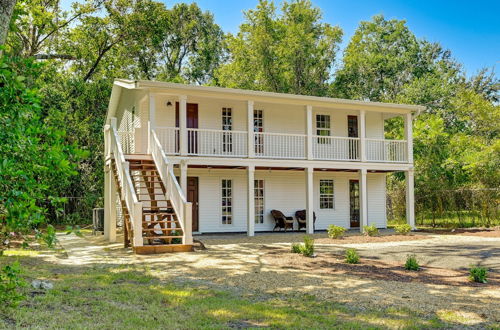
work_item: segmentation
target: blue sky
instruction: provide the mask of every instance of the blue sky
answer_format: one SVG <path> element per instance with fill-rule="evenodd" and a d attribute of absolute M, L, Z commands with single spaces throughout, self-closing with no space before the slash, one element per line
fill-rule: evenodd
<path fill-rule="evenodd" d="M 408 1 L 378 0 L 312 0 L 314 5 L 322 9 L 323 13 L 323 21 L 333 25 L 338 25 L 343 29 L 344 33 L 342 48 L 346 45 L 353 34 L 360 21 L 369 20 L 373 15 L 382 14 L 387 18 L 405 19 L 411 30 L 420 38 L 440 43 L 446 48 L 451 50 L 454 57 L 463 64 L 468 76 L 473 74 L 483 67 L 495 67 L 496 76 L 500 78 L 500 0 L 447 1 L 433 0 Z M 255 8 L 258 0 L 199 0 L 186 2 L 197 2 L 202 9 L 211 11 L 214 15 L 217 23 L 227 32 L 237 32 L 239 24 L 243 21 L 243 10 Z M 163 1 L 169 7 L 178 1 Z M 72 1 L 62 0 L 67 3 Z"/>

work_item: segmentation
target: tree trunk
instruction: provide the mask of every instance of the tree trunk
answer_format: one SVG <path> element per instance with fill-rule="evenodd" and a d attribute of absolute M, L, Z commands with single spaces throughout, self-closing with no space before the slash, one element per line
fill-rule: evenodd
<path fill-rule="evenodd" d="M 0 45 L 4 45 L 7 39 L 7 35 L 9 30 L 10 22 L 13 11 L 16 1 L 17 0 L 1 0 L 0 3 Z M 1 55 L 1 50 L 0 53 Z"/>

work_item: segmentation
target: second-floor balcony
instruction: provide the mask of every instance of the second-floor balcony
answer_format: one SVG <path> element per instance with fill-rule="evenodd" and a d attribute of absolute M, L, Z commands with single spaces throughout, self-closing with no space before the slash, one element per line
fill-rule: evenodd
<path fill-rule="evenodd" d="M 187 128 L 185 134 L 186 144 L 181 144 L 182 139 L 180 129 L 176 127 L 155 127 L 155 131 L 167 155 L 175 155 L 218 157 L 260 158 L 283 159 L 349 161 L 389 162 L 404 163 L 408 162 L 407 152 L 408 148 L 406 140 L 397 140 L 327 136 L 265 132 L 254 132 L 227 130 L 201 129 Z"/>

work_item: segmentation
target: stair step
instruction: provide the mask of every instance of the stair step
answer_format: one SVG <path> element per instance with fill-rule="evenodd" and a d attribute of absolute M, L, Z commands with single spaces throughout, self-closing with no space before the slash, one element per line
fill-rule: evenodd
<path fill-rule="evenodd" d="M 148 239 L 159 239 L 176 238 L 183 238 L 183 236 L 143 236 L 143 238 Z"/>
<path fill-rule="evenodd" d="M 150 175 L 134 174 L 132 172 L 131 176 L 134 177 L 151 177 L 160 178 L 160 176 L 158 175 Z"/>
<path fill-rule="evenodd" d="M 147 232 L 163 231 L 172 232 L 170 231 L 182 232 L 182 228 L 159 228 L 161 229 L 155 228 L 143 228 L 142 231 L 144 232 L 149 231 Z"/>
<path fill-rule="evenodd" d="M 173 223 L 178 223 L 178 220 L 153 220 L 151 221 L 142 221 L 143 224 L 159 224 L 166 223 L 164 224 Z"/>
<path fill-rule="evenodd" d="M 175 215 L 175 212 L 143 212 L 143 215 L 171 215 L 169 216 Z"/>

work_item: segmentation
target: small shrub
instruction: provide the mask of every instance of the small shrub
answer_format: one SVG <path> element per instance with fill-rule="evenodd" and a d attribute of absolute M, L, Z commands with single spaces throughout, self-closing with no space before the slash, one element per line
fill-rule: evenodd
<path fill-rule="evenodd" d="M 18 261 L 11 264 L 4 266 L 0 271 L 0 300 L 3 304 L 0 304 L 0 309 L 3 307 L 9 307 L 16 306 L 25 297 L 18 291 L 21 287 L 25 286 L 25 282 L 20 276 L 20 267 Z"/>
<path fill-rule="evenodd" d="M 470 272 L 469 279 L 472 281 L 479 283 L 487 283 L 487 269 L 483 267 L 476 266 L 472 266 L 474 267 L 471 267 Z"/>
<path fill-rule="evenodd" d="M 401 235 L 406 235 L 410 233 L 412 228 L 411 227 L 409 224 L 398 224 L 400 225 L 395 225 L 395 232 Z"/>
<path fill-rule="evenodd" d="M 380 233 L 379 232 L 375 225 L 370 225 L 368 226 L 363 226 L 364 231 L 366 235 L 371 236 L 376 236 Z"/>
<path fill-rule="evenodd" d="M 415 255 L 407 255 L 407 257 L 405 265 L 405 269 L 407 270 L 418 271 L 420 268 L 417 259 Z"/>
<path fill-rule="evenodd" d="M 293 243 L 291 247 L 291 252 L 294 253 L 298 253 L 298 254 L 302 253 L 302 249 L 301 244 L 297 243 Z"/>
<path fill-rule="evenodd" d="M 357 249 L 351 248 L 350 248 L 346 250 L 345 257 L 345 261 L 350 264 L 355 264 L 359 263 L 359 259 L 360 259 L 359 255 L 356 250 Z"/>
<path fill-rule="evenodd" d="M 172 238 L 171 243 L 172 244 L 182 244 L 182 238 Z M 181 232 L 177 231 L 171 231 L 169 236 L 182 236 Z"/>
<path fill-rule="evenodd" d="M 329 238 L 336 239 L 338 238 L 342 238 L 346 230 L 344 227 L 342 227 L 334 225 L 329 225 L 327 230 Z"/>
<path fill-rule="evenodd" d="M 314 255 L 314 239 L 308 236 L 305 236 L 304 239 L 304 244 L 302 247 L 302 253 L 305 257 L 306 256 L 310 257 Z"/>

